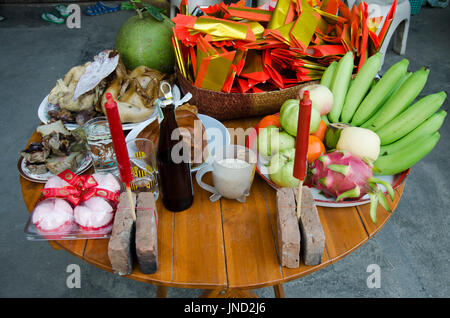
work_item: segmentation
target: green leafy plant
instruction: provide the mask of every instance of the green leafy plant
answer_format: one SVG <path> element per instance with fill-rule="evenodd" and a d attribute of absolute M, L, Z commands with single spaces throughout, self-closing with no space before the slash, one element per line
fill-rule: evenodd
<path fill-rule="evenodd" d="M 137 12 L 138 16 L 142 18 L 143 17 L 143 13 L 145 12 L 149 13 L 152 17 L 159 21 L 163 21 L 163 18 L 162 13 L 165 13 L 166 10 L 164 9 L 152 6 L 146 3 L 142 3 L 142 1 L 140 0 L 130 0 L 126 2 L 122 2 L 121 6 L 121 10 L 134 10 Z"/>

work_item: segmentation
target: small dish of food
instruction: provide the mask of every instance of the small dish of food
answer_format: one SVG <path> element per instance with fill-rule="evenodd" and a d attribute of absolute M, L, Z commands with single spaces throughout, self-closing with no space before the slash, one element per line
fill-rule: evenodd
<path fill-rule="evenodd" d="M 50 177 L 54 176 L 67 169 L 79 174 L 89 169 L 92 164 L 92 159 L 88 153 L 83 131 L 81 127 L 69 131 L 64 124 L 60 120 L 53 123 L 39 126 L 37 130 L 41 137 L 40 141 L 30 143 L 27 148 L 20 153 L 21 157 L 18 163 L 18 169 L 20 174 L 25 178 L 31 181 L 45 183 Z"/>

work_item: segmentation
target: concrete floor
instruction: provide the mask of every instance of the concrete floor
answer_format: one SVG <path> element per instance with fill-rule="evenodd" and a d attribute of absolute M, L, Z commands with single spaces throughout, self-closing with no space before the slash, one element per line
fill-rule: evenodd
<path fill-rule="evenodd" d="M 122 12 L 93 17 L 82 15 L 80 29 L 69 29 L 64 25 L 55 25 L 44 22 L 38 16 L 48 8 L 41 6 L 28 7 L 0 6 L 0 14 L 7 19 L 0 23 L 0 101 L 2 113 L 0 117 L 0 149 L 4 154 L 0 163 L 1 174 L 0 195 L 0 297 L 155 297 L 155 287 L 111 274 L 85 263 L 63 251 L 55 251 L 45 242 L 30 242 L 25 240 L 23 228 L 29 216 L 22 199 L 16 167 L 18 155 L 39 123 L 37 112 L 38 105 L 60 77 L 72 66 L 83 63 L 103 49 L 113 48 L 115 35 L 121 25 L 132 13 Z M 342 260 L 304 278 L 285 284 L 286 297 L 450 297 L 449 246 L 450 169 L 448 164 L 450 152 L 450 126 L 448 117 L 441 131 L 441 140 L 433 152 L 416 165 L 407 179 L 405 191 L 396 211 L 389 221 L 373 239 Z M 410 70 L 416 70 L 425 65 L 431 68 L 428 82 L 421 95 L 444 90 L 450 92 L 449 32 L 450 28 L 450 9 L 423 8 L 420 14 L 411 18 L 406 56 L 410 61 Z M 368 264 L 377 263 L 381 268 L 381 289 L 369 289 L 366 284 Z M 81 269 L 81 289 L 66 288 L 68 264 L 78 264 Z M 168 297 L 197 297 L 201 291 L 169 288 Z M 391 51 L 387 53 L 383 70 L 402 58 Z M 255 290 L 260 297 L 274 297 L 272 288 Z M 448 111 L 449 101 L 442 107 Z"/>

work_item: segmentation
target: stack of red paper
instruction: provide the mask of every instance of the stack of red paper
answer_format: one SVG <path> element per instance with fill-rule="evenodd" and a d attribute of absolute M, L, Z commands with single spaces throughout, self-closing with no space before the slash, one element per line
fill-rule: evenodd
<path fill-rule="evenodd" d="M 320 79 L 324 70 L 333 61 L 338 60 L 350 49 L 354 54 L 355 73 L 367 58 L 379 50 L 395 13 L 397 0 L 393 2 L 391 9 L 382 26 L 383 17 L 368 18 L 368 5 L 364 2 L 350 10 L 341 0 L 281 0 L 269 2 L 259 8 L 245 7 L 245 0 L 241 0 L 237 3 L 229 5 L 223 3 L 201 9 L 204 15 L 197 17 L 179 13 L 174 19 L 173 42 L 179 71 L 197 87 L 218 91 L 229 92 L 254 93 L 290 87 L 303 82 Z M 182 12 L 186 13 L 187 3 L 182 1 Z"/>

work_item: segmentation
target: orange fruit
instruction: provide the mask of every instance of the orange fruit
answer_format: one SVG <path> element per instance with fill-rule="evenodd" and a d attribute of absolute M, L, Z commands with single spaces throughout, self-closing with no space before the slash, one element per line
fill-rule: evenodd
<path fill-rule="evenodd" d="M 323 143 L 320 139 L 320 138 L 314 135 L 310 135 L 309 138 L 308 149 L 307 156 L 307 160 L 308 164 L 310 164 L 324 154 L 325 154 L 325 147 Z"/>
<path fill-rule="evenodd" d="M 321 120 L 319 127 L 316 132 L 311 135 L 317 136 L 322 142 L 324 140 L 327 128 L 327 126 L 324 120 Z"/>
<path fill-rule="evenodd" d="M 268 115 L 261 119 L 261 120 L 258 125 L 258 128 L 261 129 L 265 128 L 268 126 L 272 126 L 281 127 L 280 119 L 278 115 Z"/>

